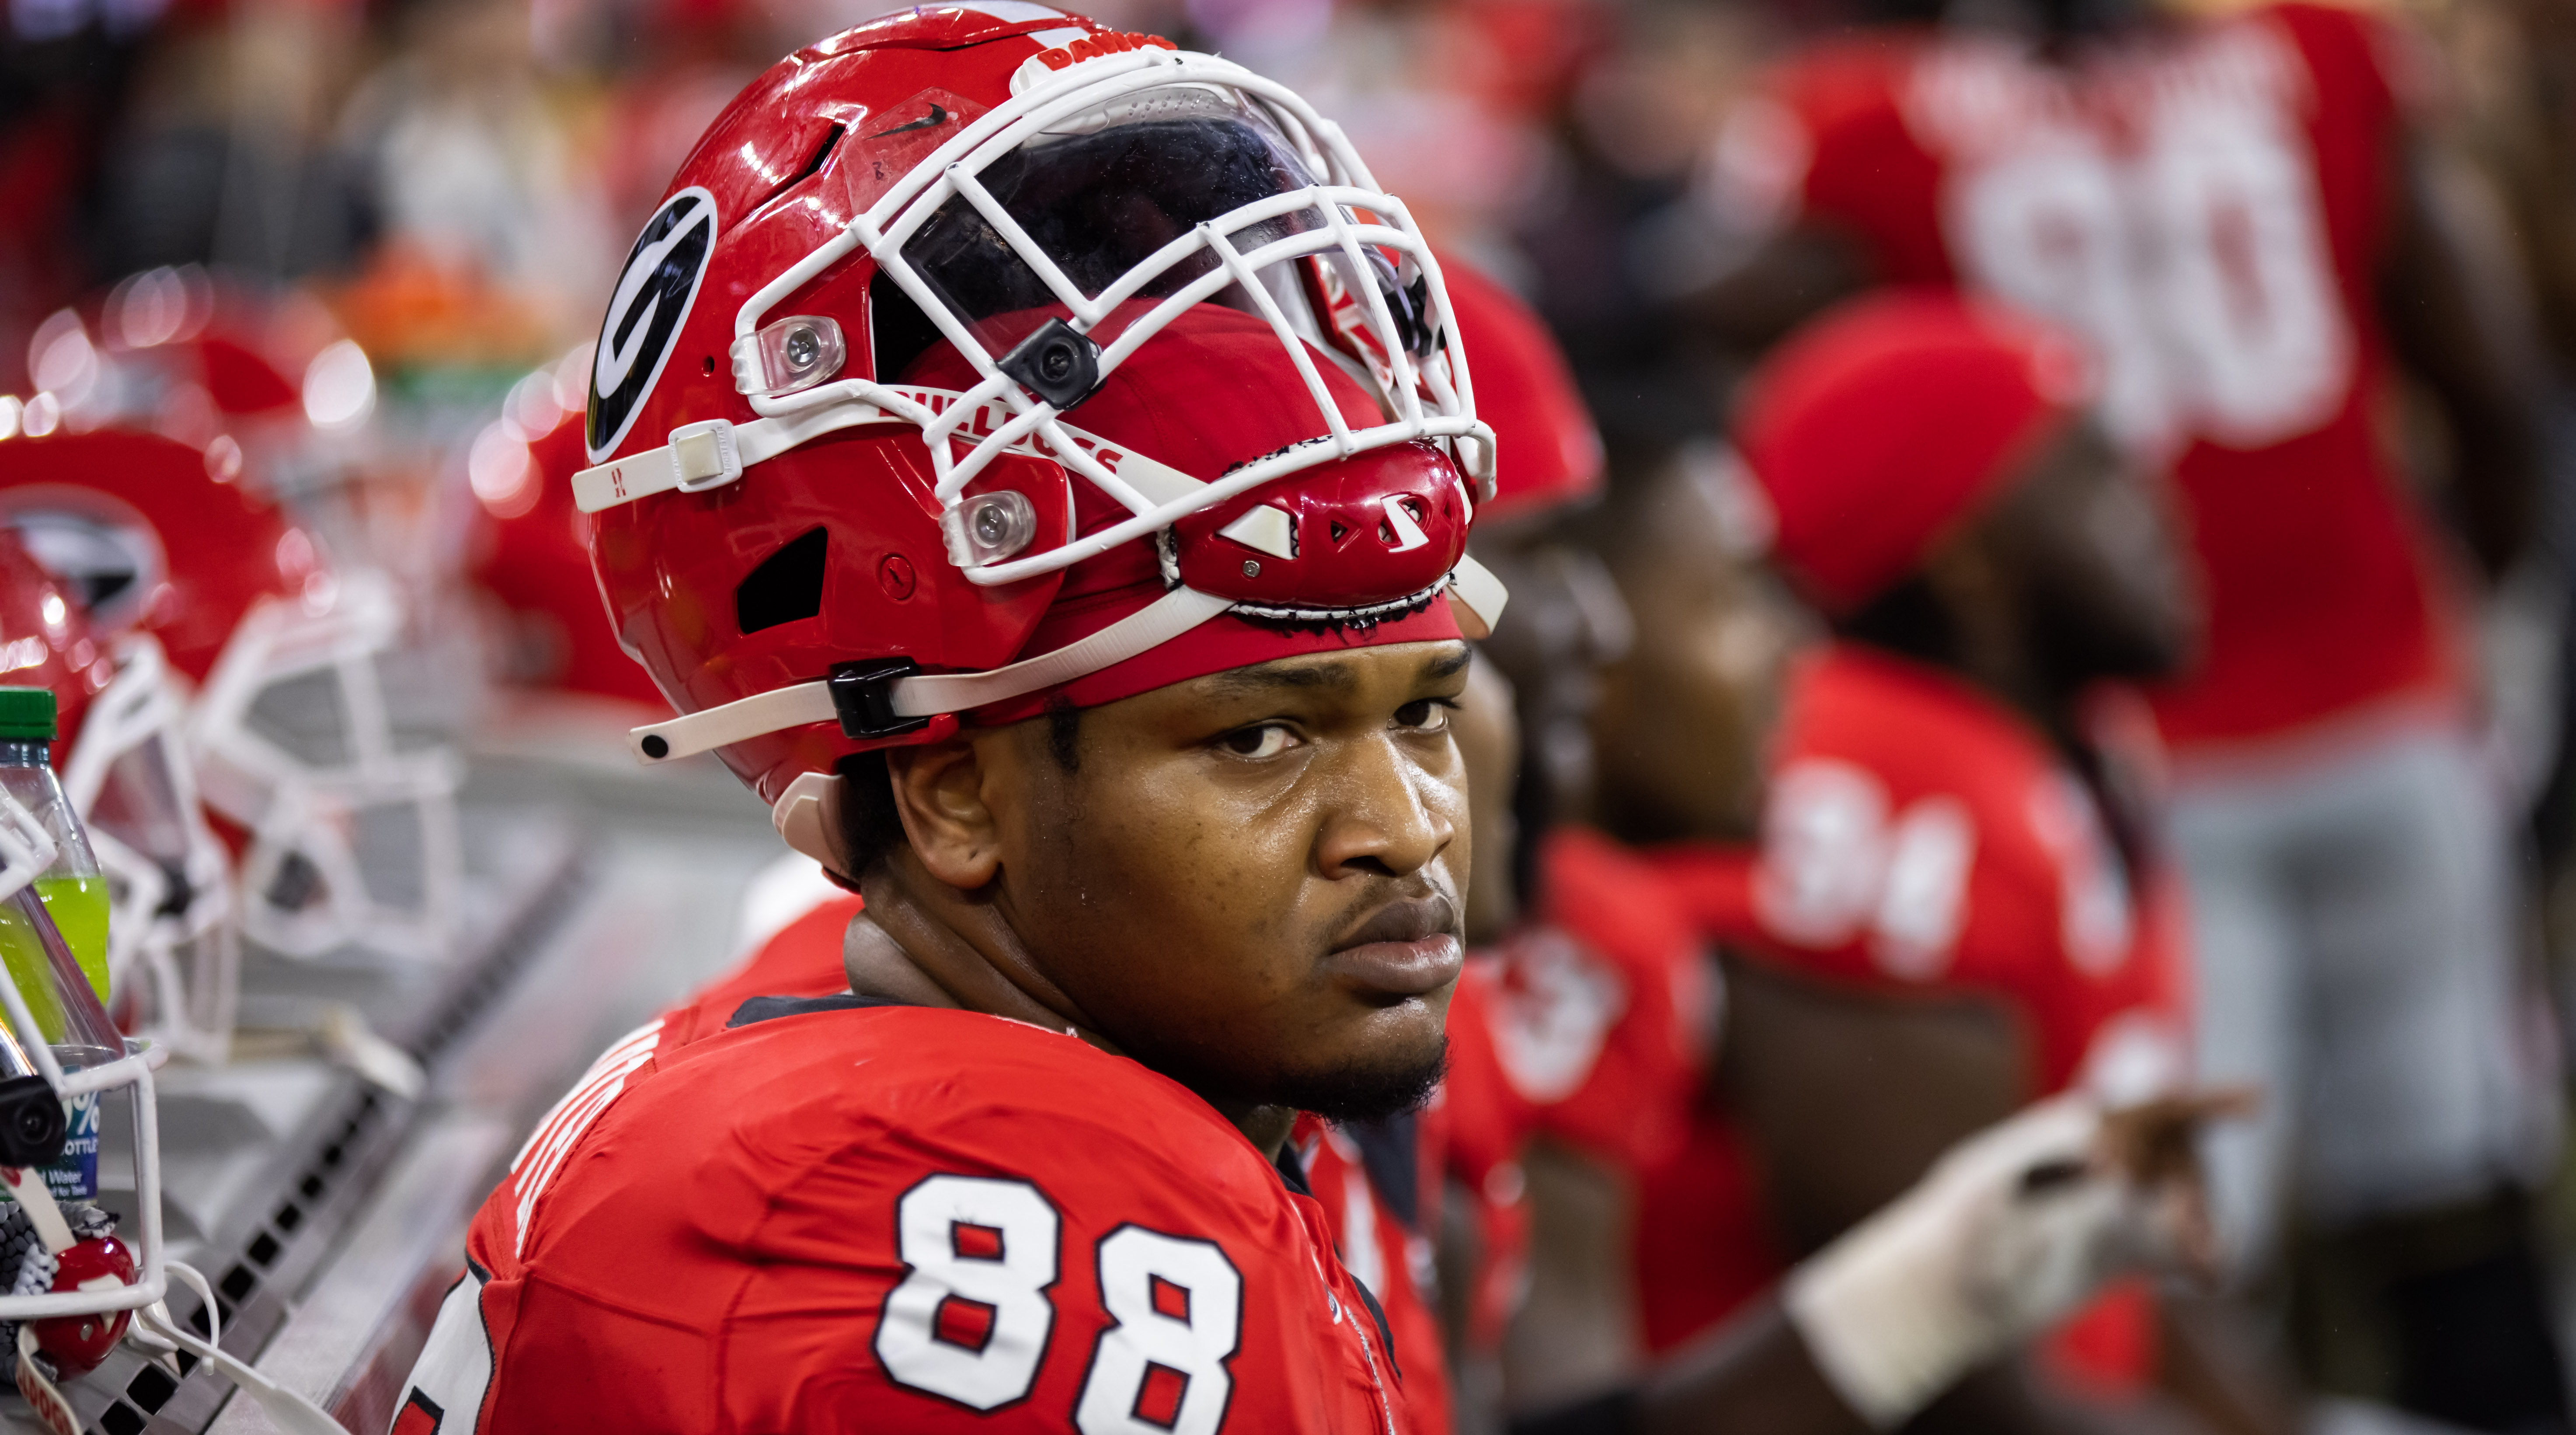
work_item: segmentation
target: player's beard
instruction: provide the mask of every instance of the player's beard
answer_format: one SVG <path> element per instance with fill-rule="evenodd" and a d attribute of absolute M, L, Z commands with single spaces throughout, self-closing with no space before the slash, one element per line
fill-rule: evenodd
<path fill-rule="evenodd" d="M 1311 1112 L 1337 1123 L 1378 1121 L 1424 1108 L 1447 1071 L 1447 1041 L 1445 1036 L 1425 1053 L 1406 1053 L 1407 1060 L 1348 1065 L 1325 1072 L 1282 1074 L 1269 1098 L 1270 1103 Z"/>
<path fill-rule="evenodd" d="M 1140 1050 L 1130 1045 L 1128 1055 L 1222 1106 L 1237 1103 L 1309 1111 L 1336 1122 L 1370 1122 L 1417 1110 L 1426 1105 L 1447 1070 L 1447 1040 L 1445 1034 L 1424 1049 L 1385 1053 L 1379 1060 L 1306 1070 L 1250 1070 L 1224 1063 L 1224 1053 Z"/>

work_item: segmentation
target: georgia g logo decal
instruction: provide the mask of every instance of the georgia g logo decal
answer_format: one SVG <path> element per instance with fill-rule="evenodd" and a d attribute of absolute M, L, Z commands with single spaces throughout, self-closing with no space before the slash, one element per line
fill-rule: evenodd
<path fill-rule="evenodd" d="M 595 353 L 587 419 L 587 453 L 592 464 L 603 461 L 626 436 L 675 345 L 696 296 L 716 235 L 716 208 L 709 190 L 693 186 L 671 196 L 644 227 L 626 262 L 607 309 Z"/>

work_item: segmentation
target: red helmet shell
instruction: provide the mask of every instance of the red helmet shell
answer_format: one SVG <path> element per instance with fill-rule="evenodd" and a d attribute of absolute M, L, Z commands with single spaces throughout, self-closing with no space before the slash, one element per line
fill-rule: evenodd
<path fill-rule="evenodd" d="M 58 760 L 68 753 L 79 732 L 90 702 L 115 678 L 114 662 L 94 639 L 83 612 L 9 530 L 0 527 L 0 685 L 49 688 L 56 694 L 57 736 L 53 751 Z"/>
<path fill-rule="evenodd" d="M 1049 442 L 1116 444 L 1161 465 L 1148 506 L 1184 512 L 1193 490 L 1269 458 L 1276 481 L 1178 521 L 1164 534 L 1081 556 L 1047 551 L 1131 521 L 1109 482 L 1074 478 L 1045 451 L 1006 451 L 978 415 L 941 410 L 987 438 L 951 523 L 975 500 L 1014 491 L 1026 520 L 1009 558 L 1020 580 L 980 587 L 960 567 L 976 539 L 943 532 L 937 463 L 917 428 L 841 411 L 854 426 L 765 449 L 710 487 L 626 491 L 626 459 L 674 465 L 680 444 L 716 445 L 715 420 L 773 442 L 786 418 L 768 421 L 736 387 L 737 316 L 814 316 L 838 326 L 840 362 L 828 377 L 968 391 L 979 372 L 928 339 L 909 298 L 878 327 L 877 259 L 845 238 L 857 216 L 981 116 L 1011 101 L 1014 75 L 1044 76 L 1163 42 L 1116 35 L 1081 17 L 1016 5 L 1012 21 L 962 6 L 900 12 L 794 54 L 756 81 L 709 128 L 629 254 L 602 324 L 584 427 L 585 454 L 614 492 L 593 533 L 594 567 L 622 646 L 645 664 L 675 706 L 691 714 L 820 679 L 851 662 L 904 658 L 926 672 L 986 672 L 1100 632 L 1154 600 L 1165 577 L 1240 607 L 1197 621 L 1248 625 L 1265 636 L 1362 628 L 1423 612 L 1463 554 L 1469 503 L 1455 464 L 1425 433 L 1414 399 L 1446 405 L 1441 422 L 1475 422 L 1434 380 L 1380 403 L 1353 373 L 1421 373 L 1389 345 L 1427 354 L 1428 333 L 1398 333 L 1381 305 L 1371 309 L 1375 350 L 1349 345 L 1350 370 L 1319 349 L 1307 375 L 1287 327 L 1201 301 L 1116 363 L 1088 393 L 1068 399 Z M 853 740 L 825 720 L 714 744 L 734 771 L 774 804 L 796 777 L 901 736 Z M 1364 305 L 1309 273 L 1327 342 Z M 986 346 L 1034 313 L 1017 307 L 973 322 Z M 1356 436 L 1344 450 L 1299 448 L 1337 430 Z M 989 721 L 1035 693 L 1022 687 L 1014 699 L 974 708 Z M 1401 301 L 1408 292 L 1391 262 L 1381 291 Z M 1340 148 L 1334 174 L 1365 172 Z M 803 277 L 793 290 L 767 291 L 793 269 Z M 830 245 L 839 257 L 798 269 Z M 1196 627 L 1208 656 L 1224 646 Z M 1400 242 L 1427 260 L 1409 227 Z"/>
<path fill-rule="evenodd" d="M 477 506 L 469 545 L 471 578 L 509 614 L 523 659 L 518 674 L 541 685 L 660 706 L 665 700 L 643 667 L 619 647 L 606 619 L 589 552 L 594 519 L 576 509 L 570 485 L 571 475 L 586 466 L 581 422 L 568 419 L 526 446 L 531 473 L 523 481 L 536 491 L 516 503 Z"/>
<path fill-rule="evenodd" d="M 701 493 L 663 493 L 597 514 L 593 566 L 622 646 L 653 672 L 675 706 L 692 712 L 822 675 L 855 656 L 907 656 L 929 670 L 979 670 L 1007 663 L 1019 652 L 1064 581 L 1061 572 L 989 589 L 968 584 L 946 558 L 931 460 L 915 430 L 874 427 L 831 434 L 763 463 L 752 479 Z M 638 390 L 630 368 L 618 393 L 602 397 L 595 378 L 585 433 L 592 463 L 659 446 L 677 424 L 721 418 L 744 424 L 758 417 L 734 385 L 730 356 L 735 313 L 754 292 L 839 233 L 848 219 L 976 116 L 1008 99 L 1011 73 L 1038 53 L 1104 28 L 1073 15 L 1009 22 L 966 8 L 919 8 L 865 24 L 789 56 L 753 83 L 718 117 L 674 178 L 656 225 L 682 255 L 708 224 L 702 277 L 685 301 L 685 313 Z M 845 374 L 877 377 L 869 318 L 875 261 L 861 248 L 787 298 L 777 312 L 836 316 L 848 345 Z M 735 743 L 722 750 L 727 765 L 772 803 L 795 776 L 872 745 L 809 727 Z M 1055 464 L 1012 454 L 978 481 L 1040 494 L 1066 486 Z M 621 332 L 614 304 L 601 342 L 615 351 Z"/>
<path fill-rule="evenodd" d="M 312 539 L 264 499 L 211 475 L 205 453 L 167 438 L 120 428 L 0 442 L 0 521 L 16 529 L 31 553 L 82 602 L 95 629 L 105 638 L 140 630 L 157 636 L 174 667 L 201 683 L 248 610 L 262 597 L 300 597 L 327 569 Z"/>

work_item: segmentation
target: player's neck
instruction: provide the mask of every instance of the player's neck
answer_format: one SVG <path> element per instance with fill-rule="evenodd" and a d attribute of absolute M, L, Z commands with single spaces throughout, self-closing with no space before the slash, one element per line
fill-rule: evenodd
<path fill-rule="evenodd" d="M 1988 694 L 2061 741 L 2073 732 L 2073 716 L 2081 684 L 2071 685 L 2052 672 L 2024 612 L 1989 582 L 1959 575 L 1978 571 L 1971 567 L 1933 580 L 1911 579 L 1836 626 L 1840 636 L 1952 674 Z"/>
<path fill-rule="evenodd" d="M 1117 1052 L 1119 1048 L 1094 1026 L 1071 996 L 1051 981 L 989 893 L 958 891 L 926 873 L 905 851 L 873 867 L 861 882 L 866 907 L 845 936 L 844 958 L 855 992 L 987 1013 L 1074 1035 L 1103 1050 Z"/>
<path fill-rule="evenodd" d="M 918 1005 L 978 1011 L 1070 1033 L 1101 1050 L 1123 1055 L 1118 1046 L 1090 1023 L 1073 999 L 1042 974 L 1025 944 L 1001 914 L 999 905 L 978 894 L 959 892 L 928 876 L 903 854 L 873 868 L 861 884 L 866 905 L 844 934 L 844 962 L 853 992 Z M 1269 1159 L 1276 1160 L 1297 1114 L 1291 1108 L 1237 1101 L 1192 1088 Z"/>

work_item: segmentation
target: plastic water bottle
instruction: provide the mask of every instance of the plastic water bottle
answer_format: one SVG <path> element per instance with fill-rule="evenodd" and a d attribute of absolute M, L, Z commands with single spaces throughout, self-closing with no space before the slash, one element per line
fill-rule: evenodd
<path fill-rule="evenodd" d="M 48 687 L 0 687 L 0 783 L 47 831 L 57 847 L 57 859 L 28 889 L 0 905 L 0 954 L 65 1071 L 111 1060 L 123 1055 L 123 1041 L 103 1016 L 109 995 L 107 952 L 109 904 L 106 880 L 50 760 L 50 746 L 57 733 L 56 696 Z M 97 1097 L 94 1093 L 67 1102 L 69 1137 L 62 1160 L 44 1173 L 58 1199 L 95 1196 L 98 1143 Z M 97 1000 L 64 1001 L 46 973 L 56 965 L 51 944 L 66 948 Z"/>

